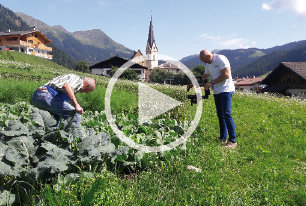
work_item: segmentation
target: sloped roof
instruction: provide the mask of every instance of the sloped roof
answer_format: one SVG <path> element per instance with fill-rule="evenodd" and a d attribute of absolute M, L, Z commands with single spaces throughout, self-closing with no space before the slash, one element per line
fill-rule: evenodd
<path fill-rule="evenodd" d="M 244 86 L 253 85 L 253 84 L 261 82 L 263 79 L 263 78 L 258 77 L 256 78 L 252 78 L 242 79 L 236 82 L 235 81 L 235 85 L 240 86 Z"/>
<path fill-rule="evenodd" d="M 22 35 L 34 32 L 36 31 L 11 31 L 9 32 L 0 32 L 0 36 L 4 36 L 15 35 Z"/>
<path fill-rule="evenodd" d="M 44 34 L 38 30 L 32 30 L 30 31 L 16 31 L 4 32 L 0 32 L 0 36 L 9 36 L 20 35 L 24 35 L 32 33 L 39 33 L 41 37 L 42 36 L 45 39 L 46 43 L 52 43 L 52 41 L 46 36 Z"/>
<path fill-rule="evenodd" d="M 154 42 L 156 45 L 155 41 L 153 28 L 152 17 L 151 15 L 151 18 L 148 37 L 147 43 L 150 47 L 151 49 L 152 47 Z"/>
<path fill-rule="evenodd" d="M 117 56 L 115 56 L 106 60 L 95 64 L 89 67 L 90 69 L 95 68 L 110 68 L 115 67 L 119 68 L 124 64 L 130 60 Z M 147 69 L 147 68 L 143 66 L 138 64 L 135 64 L 129 67 L 134 69 L 138 68 Z"/>
<path fill-rule="evenodd" d="M 300 76 L 304 78 L 302 79 L 306 79 L 306 62 L 284 62 L 280 63 L 282 64 L 286 67 L 290 69 L 296 73 Z"/>
<path fill-rule="evenodd" d="M 288 71 L 292 72 L 296 74 L 302 79 L 305 81 L 306 79 L 306 62 L 281 62 L 261 83 L 265 84 L 269 85 L 275 76 L 276 76 L 283 73 L 284 72 Z"/>
<path fill-rule="evenodd" d="M 138 56 L 143 56 L 142 52 L 140 50 L 139 48 L 137 52 L 135 50 L 133 56 L 130 58 L 132 59 Z"/>

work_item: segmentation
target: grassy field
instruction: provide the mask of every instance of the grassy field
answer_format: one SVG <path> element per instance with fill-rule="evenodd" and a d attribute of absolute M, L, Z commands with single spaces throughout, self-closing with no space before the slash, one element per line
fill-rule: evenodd
<path fill-rule="evenodd" d="M 81 204 L 86 203 L 96 205 L 224 205 L 305 205 L 305 199 L 305 117 L 306 111 L 304 102 L 267 96 L 248 95 L 239 93 L 234 96 L 233 107 L 233 113 L 236 123 L 238 138 L 238 148 L 234 150 L 225 149 L 217 143 L 218 131 L 218 125 L 212 98 L 208 102 L 204 102 L 204 112 L 197 130 L 190 139 L 184 152 L 170 152 L 163 158 L 153 155 L 143 171 L 125 175 L 113 173 L 106 170 L 99 171 L 94 178 L 88 179 L 66 185 L 56 192 L 48 186 L 43 190 L 42 197 L 47 203 L 69 205 Z M 200 173 L 186 168 L 191 165 L 201 169 Z"/>
<path fill-rule="evenodd" d="M 39 202 L 44 205 L 306 205 L 305 183 L 306 107 L 305 101 L 267 95 L 236 93 L 233 99 L 233 115 L 236 124 L 238 148 L 233 150 L 223 148 L 218 142 L 218 122 L 212 97 L 203 102 L 203 111 L 200 123 L 183 150 L 175 150 L 161 154 L 149 154 L 145 157 L 141 167 L 128 173 L 124 173 L 116 168 L 99 167 L 81 171 L 82 177 L 76 181 L 69 179 L 62 180 L 61 176 L 48 183 L 41 183 L 30 196 L 33 202 Z M 31 102 L 31 96 L 35 88 L 54 75 L 67 72 L 65 68 L 59 68 L 55 74 L 51 68 L 56 67 L 44 64 L 49 69 L 45 72 L 32 72 L 40 69 L 42 62 L 35 62 L 24 57 L 16 57 L 10 59 L 4 55 L 6 59 L 0 63 L 0 103 L 15 103 L 21 101 Z M 126 112 L 137 113 L 137 84 L 121 80 L 113 94 L 112 105 L 114 113 Z M 98 86 L 96 91 L 88 95 L 79 95 L 80 103 L 88 110 L 103 110 L 106 79 L 97 78 Z M 177 98 L 181 101 L 185 95 L 183 88 L 154 86 L 165 93 Z M 194 115 L 195 106 L 191 107 L 186 99 L 183 110 L 179 110 L 177 115 L 192 119 Z M 29 63 L 25 72 L 18 72 L 24 67 L 15 63 L 21 61 Z M 188 169 L 188 165 L 200 168 L 201 172 Z M 93 176 L 88 177 L 86 172 L 92 172 Z"/>

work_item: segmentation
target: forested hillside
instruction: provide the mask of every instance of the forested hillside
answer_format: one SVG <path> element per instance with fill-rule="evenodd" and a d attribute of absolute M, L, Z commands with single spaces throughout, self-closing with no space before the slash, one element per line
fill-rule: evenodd
<path fill-rule="evenodd" d="M 253 63 L 244 66 L 237 70 L 233 71 L 233 76 L 240 76 L 238 77 L 247 76 L 258 76 L 263 75 L 271 71 L 277 67 L 281 62 L 297 62 L 306 61 L 306 45 L 301 45 L 303 46 L 298 46 L 286 51 L 279 51 L 273 52 L 270 54 L 265 55 L 258 59 Z"/>
<path fill-rule="evenodd" d="M 266 49 L 251 48 L 247 49 L 223 50 L 219 51 L 216 53 L 224 55 L 228 58 L 230 62 L 233 75 L 245 76 L 258 76 L 263 75 L 275 68 L 275 66 L 284 61 L 305 61 L 306 57 L 305 54 L 306 40 L 294 42 Z M 181 60 L 184 64 L 190 68 L 192 68 L 199 64 L 203 64 L 199 59 L 198 54 L 186 57 Z"/>
<path fill-rule="evenodd" d="M 8 30 L 9 29 L 11 29 L 11 31 L 26 31 L 31 29 L 30 26 L 12 11 L 9 9 L 5 7 L 0 4 L 0 32 L 4 32 Z M 73 69 L 76 63 L 76 60 L 66 54 L 61 50 L 53 44 L 48 45 L 53 49 L 52 53 L 53 57 L 52 61 L 53 61 L 58 64 Z"/>
<path fill-rule="evenodd" d="M 22 30 L 29 30 L 30 28 L 20 17 L 14 14 L 14 12 L 8 9 L 0 4 L 0 31 L 4 32 L 8 29 L 15 30 L 15 31 Z"/>
<path fill-rule="evenodd" d="M 31 26 L 35 26 L 39 30 L 46 34 L 47 37 L 50 38 L 55 46 L 63 51 L 70 56 L 79 61 L 86 60 L 89 64 L 93 64 L 111 57 L 117 55 L 127 58 L 131 58 L 133 51 L 114 41 L 100 30 L 82 31 L 71 33 L 66 30 L 62 26 L 58 25 L 54 26 L 50 26 L 43 22 L 39 20 L 25 14 L 16 12 L 16 14 L 22 18 L 26 22 Z"/>

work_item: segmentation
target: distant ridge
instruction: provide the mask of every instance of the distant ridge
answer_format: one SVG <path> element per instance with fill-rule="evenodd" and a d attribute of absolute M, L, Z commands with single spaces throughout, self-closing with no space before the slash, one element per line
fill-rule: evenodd
<path fill-rule="evenodd" d="M 248 64 L 238 69 L 233 72 L 233 76 L 259 76 L 264 75 L 270 72 L 274 69 L 282 62 L 305 62 L 306 60 L 306 41 L 302 41 L 300 45 L 293 47 L 291 47 L 291 49 L 283 51 L 275 51 L 259 58 L 254 62 L 250 64 Z"/>
<path fill-rule="evenodd" d="M 0 4 L 0 31 L 4 32 L 8 29 L 10 29 L 16 31 L 23 31 L 30 30 L 30 28 L 25 21 L 24 21 L 12 11 L 5 7 Z"/>
<path fill-rule="evenodd" d="M 240 76 L 238 77 L 247 76 L 260 76 L 265 74 L 275 68 L 280 62 L 285 61 L 306 61 L 306 40 L 301 40 L 303 41 L 298 41 L 266 49 L 251 48 L 247 49 L 223 50 L 219 50 L 218 53 L 226 56 L 229 60 L 231 65 L 232 71 L 233 76 Z M 194 54 L 183 58 L 181 60 L 187 67 L 192 68 L 200 64 L 204 64 L 198 59 L 198 54 Z"/>
<path fill-rule="evenodd" d="M 31 30 L 31 27 L 24 21 L 12 11 L 5 7 L 3 7 L 0 3 L 0 32 L 5 32 L 8 28 L 12 31 L 27 31 Z M 76 65 L 76 60 L 66 54 L 55 46 L 51 44 L 52 49 L 53 49 L 52 53 L 53 57 L 52 61 L 56 63 L 64 66 L 70 68 L 74 68 L 75 63 Z"/>
<path fill-rule="evenodd" d="M 46 34 L 47 37 L 51 39 L 54 45 L 76 60 L 79 61 L 86 60 L 89 64 L 93 64 L 111 57 L 117 55 L 127 58 L 131 58 L 133 51 L 116 42 L 99 29 L 97 29 L 86 31 L 79 31 L 71 33 L 66 30 L 65 28 L 60 25 L 50 26 L 41 21 L 34 18 L 23 13 L 17 12 L 15 14 L 22 18 L 28 25 L 34 26 L 39 30 Z"/>

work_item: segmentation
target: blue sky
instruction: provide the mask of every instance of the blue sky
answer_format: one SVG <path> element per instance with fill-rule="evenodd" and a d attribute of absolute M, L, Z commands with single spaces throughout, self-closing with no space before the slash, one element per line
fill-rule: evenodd
<path fill-rule="evenodd" d="M 23 12 L 50 25 L 61 25 L 70 32 L 94 29 L 100 29 L 114 40 L 133 50 L 141 50 L 144 54 L 147 39 L 150 19 L 152 14 L 156 42 L 160 53 L 178 59 L 193 54 L 198 54 L 201 49 L 231 49 L 255 47 L 260 48 L 267 48 L 287 43 L 306 39 L 306 0 L 188 0 L 74 0 L 0 0 L 0 4 L 14 11 Z"/>

